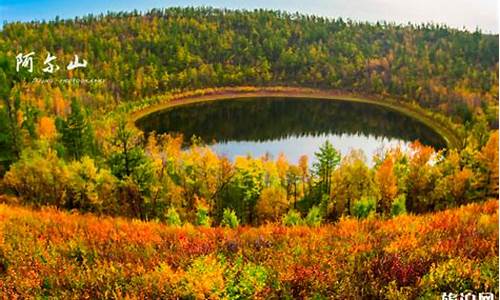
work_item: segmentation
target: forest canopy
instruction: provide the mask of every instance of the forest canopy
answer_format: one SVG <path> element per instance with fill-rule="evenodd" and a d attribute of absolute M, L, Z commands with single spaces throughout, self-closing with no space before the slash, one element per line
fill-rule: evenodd
<path fill-rule="evenodd" d="M 35 67 L 32 73 L 17 77 L 28 82 L 32 77 L 54 79 L 58 78 L 105 79 L 105 84 L 77 87 L 59 83 L 48 84 L 53 90 L 33 84 L 25 88 L 31 91 L 30 100 L 45 102 L 45 107 L 58 106 L 45 98 L 61 93 L 67 100 L 76 95 L 88 106 L 109 110 L 121 101 L 136 101 L 161 93 L 212 87 L 249 85 L 284 85 L 316 87 L 390 96 L 407 101 L 416 101 L 422 106 L 450 115 L 460 122 L 471 121 L 474 114 L 485 114 L 492 127 L 497 127 L 498 69 L 498 36 L 454 29 L 439 25 L 397 25 L 385 23 L 367 23 L 265 10 L 246 11 L 205 8 L 170 8 L 152 10 L 143 14 L 136 12 L 125 12 L 94 15 L 68 20 L 57 19 L 47 22 L 13 23 L 6 24 L 0 34 L 0 52 L 14 65 L 17 53 L 35 52 Z M 48 53 L 55 55 L 62 68 L 53 74 L 42 73 L 42 64 Z M 66 71 L 63 65 L 71 60 L 75 54 L 89 62 L 88 68 Z"/>
<path fill-rule="evenodd" d="M 69 20 L 6 24 L 0 34 L 0 158 L 3 190 L 26 203 L 146 219 L 155 219 L 171 224 L 192 223 L 202 226 L 277 223 L 293 226 L 300 224 L 319 225 L 323 220 L 336 221 L 346 215 L 364 218 L 376 215 L 386 218 L 405 213 L 421 213 L 449 208 L 498 196 L 498 132 L 492 129 L 498 127 L 498 36 L 457 30 L 438 25 L 402 25 L 356 22 L 264 10 L 246 11 L 205 8 L 168 8 L 145 12 L 112 13 Z M 195 141 L 190 149 L 182 149 L 182 137 L 154 134 L 147 137 L 130 123 L 124 105 L 148 105 L 149 99 L 163 95 L 244 86 L 262 87 L 279 86 L 331 90 L 394 99 L 396 103 L 422 108 L 436 119 L 443 120 L 461 139 L 460 148 L 438 151 L 416 142 L 406 151 L 391 149 L 378 155 L 373 166 L 368 166 L 362 152 L 356 150 L 342 158 L 331 143 L 324 144 L 315 155 L 317 163 L 310 165 L 311 157 L 302 157 L 296 166 L 283 157 L 238 157 L 234 162 L 219 156 L 208 147 Z M 16 55 L 34 52 L 32 73 L 16 64 Z M 64 66 L 76 56 L 89 64 L 86 68 L 69 70 Z M 53 55 L 61 69 L 52 73 L 43 72 L 44 64 Z M 73 80 L 97 80 L 97 84 L 73 84 Z"/>
<path fill-rule="evenodd" d="M 0 294 L 7 298 L 25 298 L 280 299 L 428 299 L 454 293 L 498 293 L 498 195 L 499 191 L 498 122 L 498 35 L 469 32 L 431 24 L 419 25 L 357 22 L 265 10 L 246 11 L 205 8 L 167 8 L 144 12 L 122 12 L 43 22 L 7 23 L 0 32 Z M 449 146 L 439 150 L 415 140 L 406 147 L 386 148 L 376 153 L 369 163 L 359 148 L 343 154 L 328 140 L 310 157 L 302 155 L 296 164 L 284 155 L 238 156 L 230 160 L 202 142 L 202 135 L 184 137 L 171 133 L 141 132 L 134 123 L 136 114 L 152 112 L 156 106 L 183 104 L 208 96 L 220 101 L 223 95 L 236 106 L 235 95 L 284 93 L 288 95 L 328 95 L 328 103 L 338 95 L 380 108 L 381 125 L 389 133 L 411 123 L 393 120 L 383 109 L 409 116 L 433 129 Z M 279 137 L 284 126 L 293 127 L 289 120 L 300 115 L 303 129 L 316 124 L 348 127 L 351 132 L 371 133 L 365 128 L 377 122 L 365 117 L 361 107 L 344 114 L 317 116 L 322 111 L 336 112 L 333 106 L 316 105 L 311 109 L 274 109 L 260 102 L 255 110 L 260 117 L 245 116 L 238 119 L 252 135 L 267 133 L 249 121 L 273 120 L 267 135 Z M 216 106 L 194 115 L 199 122 L 215 124 L 213 115 L 225 113 Z M 281 124 L 273 114 L 287 114 Z M 32 72 L 28 71 L 30 52 L 34 63 Z M 55 73 L 43 72 L 50 62 Z M 177 123 L 191 122 L 190 115 Z M 160 125 L 162 116 L 152 123 Z"/>

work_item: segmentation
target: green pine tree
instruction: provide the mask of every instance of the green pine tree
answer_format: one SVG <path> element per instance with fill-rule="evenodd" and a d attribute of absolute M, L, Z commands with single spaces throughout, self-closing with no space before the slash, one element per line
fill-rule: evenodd
<path fill-rule="evenodd" d="M 18 123 L 17 117 L 21 107 L 20 91 L 15 91 L 13 88 L 16 82 L 19 81 L 18 74 L 13 70 L 12 66 L 9 62 L 7 56 L 1 55 L 0 58 L 0 137 L 0 163 L 6 167 L 14 161 L 20 158 L 22 147 L 22 137 L 21 128 Z"/>
<path fill-rule="evenodd" d="M 62 131 L 62 142 L 66 150 L 66 154 L 67 156 L 76 160 L 80 160 L 83 156 L 87 155 L 91 156 L 94 151 L 94 136 L 92 128 L 88 123 L 82 111 L 79 103 L 76 99 L 72 99 L 71 106 L 71 112 L 67 119 L 62 124 L 61 133 Z"/>
<path fill-rule="evenodd" d="M 320 147 L 319 152 L 315 152 L 316 161 L 313 165 L 314 171 L 317 176 L 318 176 L 320 181 L 319 184 L 322 194 L 330 195 L 331 181 L 331 174 L 334 170 L 340 163 L 341 157 L 339 153 L 328 140 Z"/>

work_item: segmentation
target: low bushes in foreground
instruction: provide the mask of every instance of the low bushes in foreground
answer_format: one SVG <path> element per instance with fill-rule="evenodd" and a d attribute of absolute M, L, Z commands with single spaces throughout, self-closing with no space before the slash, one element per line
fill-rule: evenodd
<path fill-rule="evenodd" d="M 254 228 L 248 227 L 195 227 L 188 225 L 176 227 L 158 223 L 62 212 L 48 207 L 38 211 L 16 206 L 0 205 L 0 295 L 7 299 L 46 297 L 69 298 L 213 298 L 239 299 L 252 298 L 336 298 L 341 299 L 368 298 L 409 299 L 418 297 L 439 298 L 442 292 L 490 291 L 498 295 L 498 201 L 492 200 L 422 216 L 404 215 L 387 220 L 342 218 L 337 224 L 316 227 L 269 225 Z"/>

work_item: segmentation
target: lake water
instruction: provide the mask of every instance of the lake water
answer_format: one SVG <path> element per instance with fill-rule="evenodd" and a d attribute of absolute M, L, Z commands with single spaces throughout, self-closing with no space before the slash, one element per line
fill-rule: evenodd
<path fill-rule="evenodd" d="M 290 162 L 297 163 L 300 156 L 304 154 L 313 159 L 321 144 L 328 140 L 345 156 L 351 149 L 361 149 L 367 157 L 367 162 L 371 163 L 371 156 L 381 149 L 398 145 L 405 147 L 412 141 L 417 140 L 438 149 L 445 148 L 445 141 L 430 128 L 410 117 L 383 107 L 370 104 L 330 100 L 270 97 L 272 98 L 246 98 L 214 101 L 178 106 L 148 115 L 137 122 L 138 127 L 147 133 L 153 131 L 160 133 L 183 133 L 187 146 L 193 134 L 200 138 L 219 154 L 232 159 L 238 155 L 247 155 L 260 156 L 268 154 L 275 158 L 282 152 L 287 156 Z"/>

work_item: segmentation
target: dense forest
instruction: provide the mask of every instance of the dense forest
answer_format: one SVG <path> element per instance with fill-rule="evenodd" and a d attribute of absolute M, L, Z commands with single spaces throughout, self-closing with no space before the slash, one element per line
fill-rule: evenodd
<path fill-rule="evenodd" d="M 77 95 L 85 105 L 108 110 L 121 101 L 136 101 L 159 93 L 219 86 L 262 85 L 294 85 L 346 90 L 392 96 L 452 115 L 461 121 L 469 121 L 475 112 L 484 113 L 493 126 L 497 121 L 498 71 L 498 36 L 467 32 L 436 25 L 396 25 L 381 23 L 371 24 L 263 10 L 253 11 L 238 11 L 201 8 L 170 8 L 152 10 L 143 15 L 136 12 L 91 16 L 69 20 L 56 20 L 48 22 L 16 23 L 5 24 L 1 34 L 0 49 L 11 66 L 17 53 L 35 52 L 35 67 L 32 74 L 22 74 L 21 79 L 36 77 L 47 78 L 71 78 L 104 79 L 106 83 L 88 87 L 74 87 L 70 89 L 65 85 L 29 85 L 30 99 L 44 108 L 62 112 L 55 100 L 46 100 L 49 96 L 61 94 L 65 99 Z M 58 57 L 52 62 L 63 67 L 52 75 L 42 72 L 43 63 L 49 53 Z M 63 68 L 76 55 L 90 63 L 87 68 L 67 71 Z"/>
<path fill-rule="evenodd" d="M 203 8 L 170 8 L 153 10 L 146 13 L 112 13 L 69 20 L 5 24 L 0 36 L 0 79 L 1 83 L 0 138 L 4 177 L 2 183 L 3 190 L 27 203 L 177 223 L 214 224 L 260 224 L 279 221 L 288 224 L 334 221 L 345 215 L 364 217 L 375 214 L 384 217 L 406 212 L 421 213 L 486 199 L 498 195 L 498 133 L 491 130 L 498 126 L 498 36 L 467 32 L 435 25 L 397 25 L 381 23 L 371 24 L 262 10 L 238 11 Z M 367 166 L 363 154 L 357 150 L 342 158 L 333 145 L 327 143 L 316 153 L 317 164 L 309 165 L 311 158 L 303 157 L 298 165 L 290 164 L 285 157 L 239 158 L 233 162 L 218 156 L 198 141 L 187 151 L 182 151 L 183 138 L 166 135 L 144 135 L 131 124 L 121 108 L 130 103 L 146 103 L 152 97 L 220 86 L 262 86 L 281 85 L 345 91 L 384 98 L 389 97 L 427 109 L 459 131 L 464 142 L 461 148 L 438 151 L 415 142 L 410 150 L 393 149 L 379 155 L 374 167 Z M 16 64 L 16 55 L 34 52 L 33 72 Z M 63 68 L 76 55 L 89 62 L 88 67 L 71 70 Z M 54 73 L 44 72 L 49 56 L 57 56 L 51 62 L 62 67 Z"/>
<path fill-rule="evenodd" d="M 246 11 L 205 8 L 172 8 L 138 12 L 115 13 L 64 20 L 4 24 L 0 34 L 0 295 L 7 298 L 248 299 L 430 299 L 444 292 L 491 292 L 498 296 L 498 112 L 498 36 L 449 28 L 439 25 L 399 25 L 384 23 L 365 23 L 265 10 Z M 409 111 L 428 120 L 424 125 L 444 128 L 454 141 L 439 149 L 415 141 L 408 146 L 380 150 L 368 164 L 364 152 L 355 149 L 343 157 L 330 142 L 325 142 L 312 157 L 303 156 L 294 164 L 283 155 L 258 157 L 240 156 L 232 160 L 217 154 L 198 137 L 152 132 L 145 134 L 135 124 L 134 114 L 202 95 L 218 96 L 252 92 L 305 91 L 330 93 L 380 101 L 373 109 L 386 119 L 380 126 L 395 135 L 402 126 L 412 127 L 413 122 L 394 122 L 395 111 L 382 110 L 382 103 Z M 263 101 L 253 111 L 277 122 L 268 127 L 232 128 L 224 133 L 229 138 L 239 129 L 250 135 L 280 136 L 282 127 L 304 132 L 313 125 L 346 127 L 349 132 L 377 133 L 368 117 L 358 124 L 346 122 L 367 113 L 354 108 L 342 115 L 348 104 L 328 107 L 341 118 L 313 116 L 328 109 L 320 102 L 306 111 L 288 111 L 279 104 L 271 107 Z M 225 111 L 216 105 L 199 113 L 197 122 L 208 123 Z M 191 115 L 179 108 L 177 122 L 188 122 Z M 160 130 L 164 118 L 149 116 Z M 303 124 L 291 122 L 299 113 Z M 250 117 L 240 116 L 244 126 Z"/>

